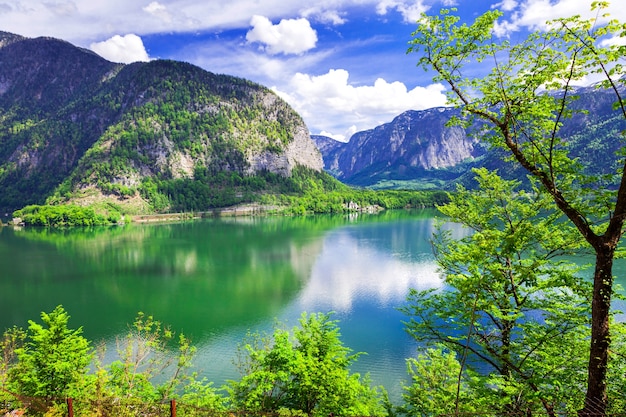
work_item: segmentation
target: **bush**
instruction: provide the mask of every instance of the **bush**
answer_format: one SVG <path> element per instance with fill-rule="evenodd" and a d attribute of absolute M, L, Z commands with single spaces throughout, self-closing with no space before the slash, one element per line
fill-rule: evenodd
<path fill-rule="evenodd" d="M 100 214 L 96 213 L 93 208 L 74 205 L 30 205 L 18 210 L 13 213 L 13 218 L 21 218 L 24 224 L 34 226 L 87 226 L 104 225 L 118 222 L 122 215 L 118 213 L 110 212 L 107 218 Z"/>
<path fill-rule="evenodd" d="M 358 374 L 350 374 L 349 367 L 360 355 L 350 353 L 350 349 L 344 346 L 340 340 L 339 330 L 335 321 L 330 320 L 330 314 L 301 315 L 300 326 L 293 329 L 293 333 L 276 328 L 271 339 L 257 335 L 253 335 L 250 342 L 242 346 L 239 365 L 243 375 L 239 382 L 231 382 L 229 389 L 231 402 L 236 410 L 259 412 L 284 412 L 289 409 L 289 415 L 297 415 L 303 413 L 310 416 L 325 416 L 332 414 L 337 416 L 384 415 L 381 396 L 377 389 L 371 387 L 368 377 L 363 378 Z"/>
<path fill-rule="evenodd" d="M 58 306 L 50 313 L 41 313 L 42 325 L 29 320 L 29 329 L 25 345 L 14 350 L 18 362 L 8 370 L 8 385 L 13 392 L 32 397 L 42 397 L 51 402 L 70 396 L 76 395 L 80 390 L 81 385 L 85 383 L 87 371 L 92 359 L 93 351 L 90 342 L 82 336 L 82 328 L 72 330 L 67 327 L 69 316 L 62 307 Z"/>

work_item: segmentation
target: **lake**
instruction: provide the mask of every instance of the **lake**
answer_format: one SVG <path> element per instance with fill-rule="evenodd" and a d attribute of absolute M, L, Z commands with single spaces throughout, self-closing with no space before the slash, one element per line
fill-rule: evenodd
<path fill-rule="evenodd" d="M 416 354 L 419 346 L 405 333 L 402 321 L 407 318 L 396 309 L 404 304 L 409 288 L 426 289 L 442 285 L 434 263 L 429 240 L 434 230 L 433 210 L 419 211 L 389 211 L 374 215 L 224 218 L 165 224 L 134 224 L 109 228 L 57 230 L 0 228 L 0 302 L 3 307 L 0 330 L 15 325 L 27 328 L 29 319 L 39 321 L 41 311 L 49 312 L 61 303 L 71 316 L 70 328 L 83 327 L 85 336 L 94 342 L 105 342 L 111 355 L 115 353 L 115 339 L 123 337 L 139 311 L 154 317 L 191 338 L 198 351 L 194 361 L 195 369 L 219 386 L 239 375 L 233 362 L 237 346 L 249 331 L 269 332 L 277 321 L 290 328 L 295 325 L 302 312 L 332 312 L 339 323 L 344 344 L 356 352 L 367 352 L 353 366 L 353 371 L 370 374 L 374 384 L 385 386 L 394 401 L 401 397 L 401 382 L 406 376 L 405 359 Z M 458 235 L 464 232 L 456 225 L 447 225 Z"/>

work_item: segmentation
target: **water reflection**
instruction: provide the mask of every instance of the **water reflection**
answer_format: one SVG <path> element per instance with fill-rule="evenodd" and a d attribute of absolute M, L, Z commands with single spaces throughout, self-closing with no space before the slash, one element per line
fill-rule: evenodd
<path fill-rule="evenodd" d="M 402 304 L 410 288 L 424 289 L 440 285 L 440 279 L 428 252 L 415 252 L 412 243 L 415 238 L 421 239 L 431 234 L 412 234 L 398 228 L 386 227 L 384 235 L 378 227 L 370 230 L 373 234 L 364 234 L 368 228 L 348 228 L 335 230 L 327 234 L 324 241 L 324 247 L 312 271 L 310 280 L 299 296 L 301 306 L 307 310 L 328 309 L 348 314 L 359 299 L 366 299 L 373 305 L 381 307 L 396 307 Z"/>
<path fill-rule="evenodd" d="M 429 241 L 434 229 L 432 218 L 409 217 L 376 222 L 372 221 L 341 225 L 324 232 L 320 240 L 321 244 L 315 253 L 310 253 L 315 259 L 306 282 L 295 298 L 276 315 L 277 319 L 288 327 L 296 325 L 301 312 L 333 311 L 339 321 L 344 343 L 356 352 L 366 352 L 353 367 L 354 372 L 370 373 L 374 383 L 385 386 L 393 399 L 398 400 L 401 394 L 401 382 L 406 374 L 405 359 L 416 354 L 417 345 L 405 332 L 403 322 L 406 318 L 397 309 L 404 304 L 409 288 L 425 289 L 440 286 L 441 282 L 433 260 Z M 234 349 L 248 331 L 270 331 L 274 321 L 263 321 L 250 326 L 240 326 L 220 335 L 216 335 L 200 349 L 197 364 L 204 374 L 219 385 L 226 380 L 239 378 L 235 366 L 225 358 L 232 358 Z"/>
<path fill-rule="evenodd" d="M 400 393 L 399 382 L 405 374 L 404 360 L 415 353 L 415 343 L 405 334 L 402 322 L 405 318 L 396 308 L 403 304 L 409 288 L 427 288 L 440 285 L 429 243 L 434 228 L 430 213 L 387 212 L 377 216 L 360 216 L 355 218 L 323 216 L 307 218 L 250 218 L 70 231 L 50 231 L 43 229 L 5 230 L 0 236 L 0 267 L 4 271 L 0 284 L 0 303 L 10 308 L 12 314 L 0 316 L 0 325 L 4 328 L 14 325 L 27 326 L 26 320 L 37 318 L 41 311 L 51 311 L 57 304 L 63 304 L 72 317 L 71 326 L 84 326 L 86 336 L 95 341 L 104 339 L 111 355 L 115 350 L 115 339 L 123 336 L 139 310 L 149 314 L 190 336 L 199 349 L 196 369 L 218 385 L 238 376 L 232 362 L 237 345 L 249 330 L 269 331 L 276 319 L 290 326 L 295 325 L 302 311 L 336 311 L 345 344 L 355 351 L 368 352 L 357 362 L 356 371 L 370 372 L 375 383 L 385 385 L 396 398 Z"/>

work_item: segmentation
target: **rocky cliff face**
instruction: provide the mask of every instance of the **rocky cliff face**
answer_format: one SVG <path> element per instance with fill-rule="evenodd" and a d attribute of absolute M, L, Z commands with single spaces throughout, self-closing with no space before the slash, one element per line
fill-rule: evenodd
<path fill-rule="evenodd" d="M 248 172 L 256 172 L 265 170 L 283 175 L 289 175 L 295 166 L 300 165 L 320 171 L 324 168 L 323 160 L 320 152 L 311 138 L 306 128 L 303 124 L 294 132 L 294 140 L 289 143 L 283 153 L 278 153 L 267 151 L 250 155 L 248 160 L 249 168 Z"/>
<path fill-rule="evenodd" d="M 41 203 L 63 183 L 65 192 L 95 185 L 106 193 L 114 183 L 134 188 L 146 175 L 161 178 L 192 178 L 195 168 L 207 168 L 210 172 L 233 171 L 246 175 L 265 170 L 286 176 L 298 165 L 321 171 L 323 164 L 321 155 L 313 143 L 300 116 L 271 90 L 243 79 L 210 73 L 189 64 L 171 61 L 156 61 L 126 65 L 112 63 L 91 52 L 57 39 L 45 38 L 30 39 L 0 31 L 0 190 L 0 207 L 11 209 L 34 203 Z"/>
<path fill-rule="evenodd" d="M 469 135 L 463 128 L 455 126 L 449 127 L 445 125 L 451 117 L 459 114 L 458 110 L 450 108 L 435 108 L 423 111 L 408 111 L 396 117 L 393 121 L 370 130 L 356 133 L 348 143 L 337 142 L 327 138 L 317 136 L 313 137 L 324 156 L 325 168 L 340 179 L 349 183 L 367 185 L 368 178 L 407 178 L 420 172 L 447 169 L 457 166 L 462 163 L 470 162 L 484 155 L 485 151 L 478 139 Z"/>

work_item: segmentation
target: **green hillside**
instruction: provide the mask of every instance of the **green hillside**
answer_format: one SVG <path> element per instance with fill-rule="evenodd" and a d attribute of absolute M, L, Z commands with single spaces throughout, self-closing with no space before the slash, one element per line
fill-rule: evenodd
<path fill-rule="evenodd" d="M 170 61 L 156 61 L 126 65 L 113 64 L 92 53 L 59 40 L 47 38 L 30 39 L 0 32 L 0 114 L 0 208 L 9 211 L 31 204 L 70 202 L 86 203 L 104 198 L 140 211 L 171 210 L 173 201 L 180 209 L 200 209 L 201 202 L 189 207 L 171 191 L 199 182 L 218 195 L 221 188 L 232 185 L 241 186 L 243 190 L 233 189 L 235 196 L 246 190 L 261 191 L 263 181 L 253 179 L 271 174 L 288 177 L 293 169 L 302 167 L 315 173 L 322 170 L 321 156 L 311 141 L 303 121 L 297 113 L 269 89 L 240 78 L 213 74 L 186 63 Z M 210 206 L 233 203 L 237 198 L 207 198 Z"/>

